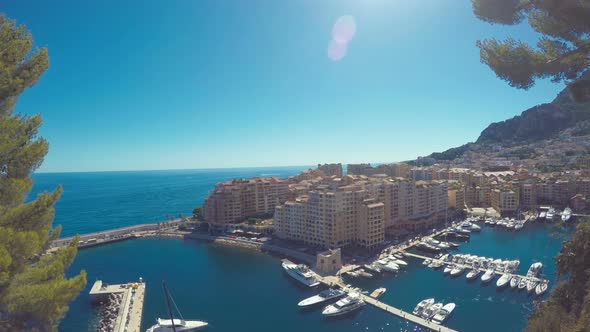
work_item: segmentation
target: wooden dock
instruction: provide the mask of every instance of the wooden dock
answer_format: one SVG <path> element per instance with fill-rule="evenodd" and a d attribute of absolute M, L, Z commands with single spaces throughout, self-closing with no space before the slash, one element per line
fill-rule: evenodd
<path fill-rule="evenodd" d="M 434 261 L 447 265 L 450 264 L 465 268 L 467 270 L 475 269 L 471 265 L 448 262 L 438 259 L 426 256 L 422 256 L 422 255 L 405 252 L 404 255 L 413 257 L 418 258 L 424 260 L 428 259 Z M 502 272 L 494 270 L 494 273 L 500 276 L 506 274 L 512 277 L 517 276 L 528 281 L 531 280 L 540 282 L 544 282 L 548 280 L 546 280 L 541 278 L 525 276 L 517 274 L 505 272 Z M 485 272 L 487 269 L 480 268 L 479 271 Z"/>
<path fill-rule="evenodd" d="M 445 326 L 435 324 L 422 318 L 384 303 L 367 295 L 361 294 L 361 297 L 365 303 L 369 304 L 388 313 L 396 316 L 400 318 L 411 322 L 415 324 L 429 329 L 434 331 L 447 332 L 458 332 Z M 340 278 L 332 276 L 324 277 L 317 275 L 316 278 L 321 282 L 331 287 L 337 286 L 346 291 L 348 289 L 344 283 Z"/>

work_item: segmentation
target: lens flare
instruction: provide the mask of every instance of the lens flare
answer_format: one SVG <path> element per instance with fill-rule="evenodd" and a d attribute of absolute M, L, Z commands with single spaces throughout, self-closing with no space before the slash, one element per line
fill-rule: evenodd
<path fill-rule="evenodd" d="M 339 42 L 336 40 L 331 40 L 329 44 L 327 52 L 330 59 L 334 61 L 338 61 L 342 59 L 347 53 L 347 43 L 343 43 Z"/>
<path fill-rule="evenodd" d="M 345 15 L 338 18 L 333 27 L 332 31 L 332 35 L 333 39 L 340 43 L 347 43 L 351 41 L 354 36 L 356 32 L 356 22 L 353 16 L 349 15 Z"/>

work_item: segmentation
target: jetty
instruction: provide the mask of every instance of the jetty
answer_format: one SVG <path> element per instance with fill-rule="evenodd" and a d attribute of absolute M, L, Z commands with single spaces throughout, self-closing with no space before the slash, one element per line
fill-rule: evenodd
<path fill-rule="evenodd" d="M 391 314 L 420 326 L 427 328 L 433 331 L 448 332 L 457 332 L 457 331 L 444 326 L 435 324 L 430 321 L 423 318 L 386 304 L 376 299 L 366 295 L 360 294 L 361 299 L 366 303 L 371 305 L 388 313 Z M 316 274 L 316 278 L 322 283 L 331 287 L 337 286 L 347 292 L 351 291 L 340 278 L 333 276 L 328 276 L 324 277 Z"/>
<path fill-rule="evenodd" d="M 434 262 L 438 262 L 442 264 L 450 264 L 461 267 L 467 270 L 475 269 L 470 265 L 465 264 L 455 263 L 444 261 L 439 259 L 421 255 L 407 252 L 405 252 L 404 255 L 417 258 L 424 260 L 428 259 Z M 518 274 L 505 272 L 494 270 L 494 273 L 498 275 L 508 275 L 512 277 L 517 276 L 528 281 L 535 281 L 542 282 L 547 280 L 540 278 L 520 275 Z M 487 269 L 482 268 L 478 268 L 477 270 L 485 272 Z"/>
<path fill-rule="evenodd" d="M 127 332 L 140 332 L 146 285 L 140 278 L 140 282 L 123 284 L 107 284 L 99 280 L 94 283 L 89 293 L 92 303 L 101 303 L 103 312 L 100 319 L 97 330 L 100 331 Z"/>

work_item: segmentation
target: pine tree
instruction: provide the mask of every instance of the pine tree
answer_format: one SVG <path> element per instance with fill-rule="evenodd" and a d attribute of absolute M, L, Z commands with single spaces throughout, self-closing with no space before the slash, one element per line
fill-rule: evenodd
<path fill-rule="evenodd" d="M 33 38 L 23 25 L 19 25 L 0 14 L 0 331 L 46 331 L 55 330 L 58 322 L 64 316 L 69 304 L 86 284 L 86 276 L 84 271 L 72 278 L 66 278 L 64 271 L 73 261 L 77 252 L 77 238 L 70 245 L 51 254 L 45 254 L 52 240 L 59 236 L 61 227 L 53 228 L 54 211 L 53 206 L 63 192 L 60 186 L 53 192 L 41 193 L 34 201 L 24 202 L 32 187 L 31 173 L 40 166 L 48 150 L 48 142 L 37 135 L 42 120 L 39 115 L 31 116 L 15 113 L 14 106 L 19 95 L 27 88 L 33 86 L 48 67 L 47 49 L 33 49 Z"/>
<path fill-rule="evenodd" d="M 527 18 L 530 26 L 542 36 L 535 47 L 511 38 L 503 41 L 488 39 L 476 42 L 480 52 L 481 61 L 489 66 L 501 79 L 505 80 L 512 86 L 523 89 L 527 89 L 533 86 L 536 79 L 549 78 L 555 82 L 564 82 L 568 84 L 571 96 L 577 101 L 590 101 L 590 80 L 581 78 L 582 74 L 590 67 L 590 0 L 471 0 L 475 15 L 482 20 L 492 23 L 515 25 Z"/>

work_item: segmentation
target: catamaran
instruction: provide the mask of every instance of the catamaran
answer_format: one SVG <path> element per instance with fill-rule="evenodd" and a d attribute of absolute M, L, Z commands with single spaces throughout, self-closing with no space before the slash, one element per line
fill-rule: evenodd
<path fill-rule="evenodd" d="M 162 286 L 165 297 L 166 303 L 170 317 L 170 319 L 165 319 L 157 318 L 157 323 L 149 328 L 148 328 L 146 332 L 190 332 L 195 331 L 208 325 L 208 323 L 206 322 L 194 320 L 185 320 L 171 297 L 168 292 L 166 285 L 164 281 L 162 281 Z M 170 301 L 171 299 L 179 314 L 180 319 L 174 318 L 170 306 Z"/>

